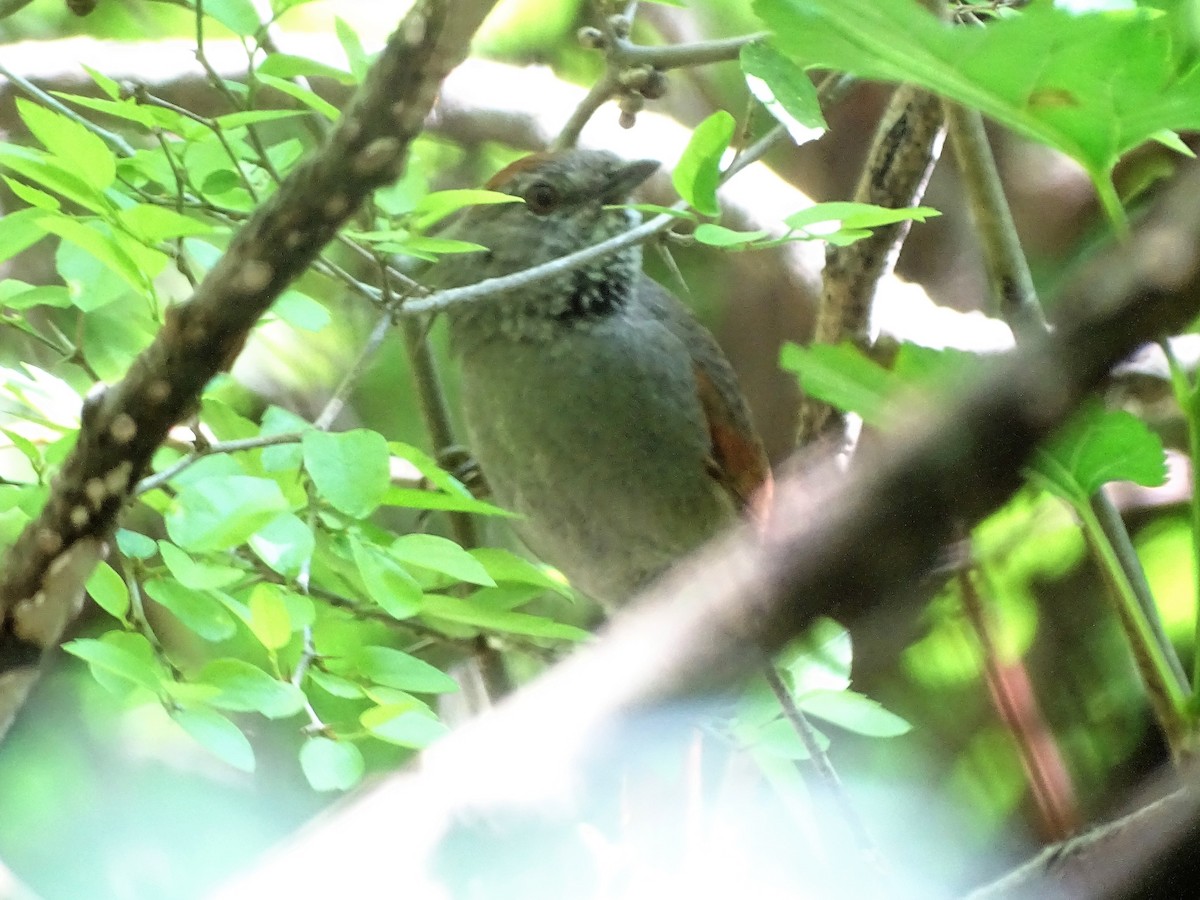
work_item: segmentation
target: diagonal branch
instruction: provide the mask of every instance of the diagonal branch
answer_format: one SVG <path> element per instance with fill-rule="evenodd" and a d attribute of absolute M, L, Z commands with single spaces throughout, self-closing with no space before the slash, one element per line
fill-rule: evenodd
<path fill-rule="evenodd" d="M 121 508 L 171 426 L 193 411 L 208 380 L 234 361 L 249 331 L 287 284 L 306 269 L 372 190 L 394 179 L 403 166 L 410 142 L 420 131 L 444 76 L 465 57 L 471 37 L 495 0 L 421 0 L 405 17 L 323 148 L 299 166 L 241 228 L 226 253 L 186 302 L 171 309 L 156 340 L 134 361 L 127 376 L 113 387 L 95 389 L 85 402 L 79 441 L 52 485 L 51 494 L 39 518 L 28 526 L 8 555 L 0 586 L 0 688 L 24 681 L 41 652 L 56 644 L 92 568 L 86 561 L 100 558 Z M 6 729 L 23 698 L 0 695 L 0 735 Z M 47 591 L 48 580 L 68 567 L 78 577 L 58 579 L 53 593 Z M 72 548 L 85 541 L 90 551 L 79 565 Z"/>

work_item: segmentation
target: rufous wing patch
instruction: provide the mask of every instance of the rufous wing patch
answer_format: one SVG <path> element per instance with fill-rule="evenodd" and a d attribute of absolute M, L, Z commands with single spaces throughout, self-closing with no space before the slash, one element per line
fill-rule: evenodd
<path fill-rule="evenodd" d="M 712 454 L 707 466 L 710 474 L 728 491 L 743 514 L 756 523 L 764 523 L 770 506 L 773 489 L 773 482 L 765 452 L 756 434 L 737 424 L 720 392 L 712 380 L 699 366 L 694 366 L 698 397 L 708 425 Z"/>

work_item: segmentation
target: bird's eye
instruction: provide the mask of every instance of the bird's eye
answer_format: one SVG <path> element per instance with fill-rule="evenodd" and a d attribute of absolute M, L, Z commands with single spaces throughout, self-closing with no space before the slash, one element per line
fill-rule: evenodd
<path fill-rule="evenodd" d="M 552 212 L 558 207 L 560 200 L 559 191 L 552 185 L 544 181 L 538 181 L 531 185 L 525 193 L 524 198 L 527 206 L 535 215 L 543 216 Z"/>

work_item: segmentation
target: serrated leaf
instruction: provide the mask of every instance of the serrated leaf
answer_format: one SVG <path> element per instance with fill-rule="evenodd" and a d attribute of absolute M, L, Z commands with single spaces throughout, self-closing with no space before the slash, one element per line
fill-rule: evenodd
<path fill-rule="evenodd" d="M 806 348 L 788 342 L 781 350 L 780 365 L 797 375 L 801 387 L 807 396 L 820 400 L 842 410 L 859 414 L 867 424 L 878 426 L 884 424 L 887 401 L 895 387 L 894 380 L 888 371 L 850 344 L 830 345 L 816 345 Z"/>
<path fill-rule="evenodd" d="M 695 127 L 687 146 L 672 173 L 672 181 L 679 195 L 700 213 L 712 216 L 718 215 L 720 210 L 716 195 L 719 180 L 721 160 L 732 139 L 736 125 L 735 119 L 726 111 L 719 109 Z"/>
<path fill-rule="evenodd" d="M 216 712 L 201 706 L 187 709 L 178 709 L 171 712 L 172 718 L 194 739 L 203 747 L 228 764 L 242 771 L 253 772 L 256 766 L 253 748 L 243 733 L 232 721 Z"/>
<path fill-rule="evenodd" d="M 285 718 L 302 712 L 305 702 L 304 694 L 294 684 L 273 677 L 265 671 L 241 659 L 219 658 L 208 662 L 196 676 L 196 682 L 216 688 L 216 693 L 207 701 L 214 706 L 231 711 L 257 712 L 271 719 Z"/>
<path fill-rule="evenodd" d="M 67 164 L 35 149 L 0 143 L 0 165 L 43 187 L 55 192 L 96 215 L 111 213 L 111 206 L 102 193 L 68 168 Z"/>
<path fill-rule="evenodd" d="M 288 504 L 277 483 L 269 479 L 237 475 L 213 477 L 185 485 L 179 492 L 164 516 L 168 533 L 174 542 L 185 549 L 202 552 L 230 548 L 243 543 L 254 533 L 272 521 L 281 513 L 289 511 Z"/>
<path fill-rule="evenodd" d="M 740 53 L 740 63 L 750 91 L 776 120 L 786 128 L 793 141 L 798 145 L 817 139 L 828 129 L 821 110 L 819 98 L 815 87 L 805 71 L 765 42 L 757 41 L 743 47 Z"/>
<path fill-rule="evenodd" d="M 205 640 L 220 641 L 228 639 L 236 633 L 235 622 L 223 605 L 207 592 L 191 589 L 173 580 L 158 578 L 145 581 L 144 588 L 147 595 L 174 614 L 180 622 Z"/>
<path fill-rule="evenodd" d="M 321 495 L 336 509 L 356 518 L 364 518 L 377 508 L 390 482 L 388 445 L 382 435 L 364 428 L 340 433 L 331 433 L 314 430 L 305 433 L 301 441 L 305 467 Z"/>
<path fill-rule="evenodd" d="M 362 779 L 365 769 L 365 763 L 361 752 L 352 742 L 338 741 L 321 736 L 308 739 L 301 748 L 299 757 L 302 769 L 311 787 L 318 791 L 344 791 L 353 787 Z"/>
<path fill-rule="evenodd" d="M 130 608 L 130 593 L 124 580 L 108 563 L 101 561 L 97 566 L 86 583 L 86 591 L 98 605 L 115 618 L 124 620 Z"/>
<path fill-rule="evenodd" d="M 448 732 L 446 726 L 427 713 L 412 709 L 405 704 L 372 707 L 360 715 L 360 723 L 375 736 L 390 743 L 415 749 L 424 749 Z"/>
<path fill-rule="evenodd" d="M 411 655 L 393 648 L 378 646 L 368 646 L 360 648 L 351 655 L 350 662 L 356 672 L 377 684 L 417 693 L 444 693 L 457 691 L 460 687 L 452 678 L 433 666 Z"/>
<path fill-rule="evenodd" d="M 115 179 L 116 171 L 115 156 L 102 139 L 78 122 L 18 96 L 15 102 L 19 114 L 31 132 L 49 152 L 70 167 L 72 171 L 93 188 L 101 191 L 109 187 Z"/>
<path fill-rule="evenodd" d="M 852 732 L 871 737 L 895 737 L 911 731 L 912 727 L 907 721 L 887 710 L 876 701 L 853 691 L 816 691 L 797 698 L 798 704 L 805 713 L 815 716 Z"/>
<path fill-rule="evenodd" d="M 495 582 L 481 563 L 455 542 L 435 535 L 419 534 L 407 534 L 399 537 L 389 547 L 390 554 L 401 562 L 444 574 L 459 581 L 486 586 L 494 586 Z"/>

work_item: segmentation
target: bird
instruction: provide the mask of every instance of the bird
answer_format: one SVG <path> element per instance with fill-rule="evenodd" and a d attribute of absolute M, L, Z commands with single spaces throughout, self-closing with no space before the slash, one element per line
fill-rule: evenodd
<path fill-rule="evenodd" d="M 771 476 L 767 457 L 732 367 L 712 336 L 677 296 L 642 272 L 642 248 L 635 245 L 538 283 L 447 309 L 451 361 L 459 371 L 462 414 L 467 440 L 495 502 L 519 515 L 514 529 L 530 550 L 611 613 L 621 608 L 652 580 L 742 516 L 761 521 L 770 500 Z M 447 289 L 517 272 L 596 244 L 639 224 L 641 213 L 622 204 L 660 165 L 654 160 L 627 161 L 607 151 L 574 149 L 527 155 L 501 170 L 486 186 L 520 201 L 471 207 L 452 228 L 455 237 L 482 245 L 486 250 L 441 258 L 427 274 L 429 284 Z"/>

